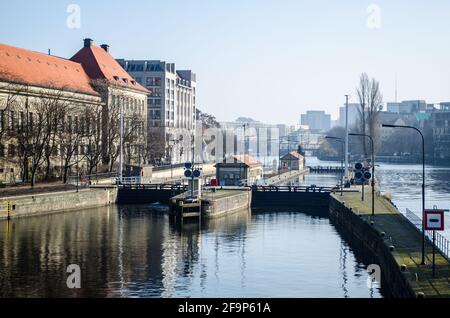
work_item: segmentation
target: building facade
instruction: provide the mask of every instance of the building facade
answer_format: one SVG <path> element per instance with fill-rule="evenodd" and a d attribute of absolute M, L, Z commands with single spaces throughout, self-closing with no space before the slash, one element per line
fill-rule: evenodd
<path fill-rule="evenodd" d="M 151 94 L 148 97 L 147 119 L 149 136 L 158 132 L 163 138 L 166 151 L 165 162 L 174 164 L 181 163 L 191 160 L 192 156 L 192 137 L 195 133 L 196 117 L 196 91 L 197 87 L 196 74 L 190 70 L 177 70 L 175 64 L 157 60 L 131 60 L 117 59 L 118 63 L 139 83 L 151 90 Z"/>
<path fill-rule="evenodd" d="M 422 100 L 407 100 L 409 101 L 395 102 L 388 102 L 387 105 L 387 112 L 408 114 L 415 113 L 422 111 L 426 111 L 427 107 L 427 105 L 426 101 Z"/>
<path fill-rule="evenodd" d="M 304 170 L 305 166 L 305 157 L 298 152 L 297 151 L 293 151 L 285 155 L 280 159 L 281 163 L 281 170 L 293 170 L 300 171 Z"/>
<path fill-rule="evenodd" d="M 348 106 L 348 127 L 352 127 L 356 126 L 359 121 L 359 117 L 360 117 L 359 113 L 359 109 L 360 107 L 359 103 L 349 103 Z M 339 124 L 341 127 L 345 127 L 346 121 L 346 107 L 344 106 L 339 108 Z"/>
<path fill-rule="evenodd" d="M 439 164 L 450 165 L 450 108 L 447 103 L 442 103 L 441 107 L 442 110 L 433 112 L 431 116 L 432 132 L 433 130 L 434 157 L 435 163 Z"/>
<path fill-rule="evenodd" d="M 104 164 L 109 164 L 111 171 L 117 159 L 118 151 L 112 149 L 117 149 L 118 139 L 118 133 L 120 133 L 120 123 L 118 120 L 122 111 L 124 130 L 123 139 L 124 147 L 124 164 L 141 164 L 145 163 L 147 144 L 147 97 L 151 92 L 132 78 L 119 64 L 112 56 L 109 51 L 109 45 L 105 44 L 101 45 L 101 47 L 95 46 L 93 40 L 88 38 L 84 40 L 84 46 L 70 60 L 81 64 L 91 80 L 91 84 L 97 92 L 101 95 L 104 106 L 104 110 L 102 140 L 103 149 L 102 160 Z"/>
<path fill-rule="evenodd" d="M 231 156 L 224 161 L 216 164 L 216 177 L 218 181 L 220 186 L 236 186 L 247 185 L 249 186 L 255 184 L 262 179 L 263 175 L 263 170 L 262 163 L 252 157 L 248 155 L 235 155 Z"/>
<path fill-rule="evenodd" d="M 144 118 L 141 123 L 146 124 L 146 105 L 148 91 L 133 80 L 117 63 L 108 52 L 108 46 L 96 47 L 91 39 L 85 39 L 83 48 L 70 59 L 66 59 L 6 45 L 0 44 L 0 178 L 1 182 L 32 181 L 45 177 L 65 179 L 68 173 L 76 166 L 83 172 L 93 172 L 93 164 L 97 170 L 102 164 L 100 158 L 108 154 L 107 160 L 101 168 L 117 168 L 118 150 L 119 113 L 112 111 L 115 104 L 122 105 L 124 112 L 125 133 L 129 132 L 124 144 L 128 149 L 126 157 L 130 163 L 142 163 L 144 158 L 137 144 L 145 144 L 145 126 L 135 126 L 133 130 L 128 122 L 135 118 Z"/>
<path fill-rule="evenodd" d="M 301 120 L 300 124 L 309 126 L 310 131 L 311 130 L 320 131 L 326 131 L 330 129 L 331 127 L 331 115 L 325 113 L 325 111 L 307 111 L 306 113 L 301 115 Z"/>

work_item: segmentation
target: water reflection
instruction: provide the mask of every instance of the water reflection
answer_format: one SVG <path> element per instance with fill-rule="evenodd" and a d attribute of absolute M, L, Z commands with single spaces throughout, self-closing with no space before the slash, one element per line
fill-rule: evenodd
<path fill-rule="evenodd" d="M 367 276 L 363 265 L 340 237 L 327 218 L 316 218 L 300 213 L 254 213 L 242 211 L 223 218 L 205 222 L 201 227 L 197 224 L 185 224 L 181 228 L 170 222 L 167 215 L 141 206 L 114 206 L 100 209 L 15 220 L 0 223 L 0 297 L 226 297 L 381 297 L 378 290 L 372 291 L 366 288 L 365 283 Z M 66 287 L 66 267 L 71 264 L 78 264 L 81 268 L 81 290 L 71 290 Z"/>

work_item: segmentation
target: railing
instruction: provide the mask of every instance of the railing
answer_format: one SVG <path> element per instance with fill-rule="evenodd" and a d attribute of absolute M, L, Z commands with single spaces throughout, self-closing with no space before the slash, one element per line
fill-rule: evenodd
<path fill-rule="evenodd" d="M 275 186 L 271 185 L 273 186 L 252 186 L 252 190 L 254 191 L 267 192 L 310 192 L 329 193 L 336 189 L 335 188 L 329 187 L 307 186 Z"/>
<path fill-rule="evenodd" d="M 344 170 L 344 169 L 338 166 L 308 166 L 308 167 L 310 170 L 310 172 L 329 173 L 335 173 L 340 172 L 341 174 Z"/>
<path fill-rule="evenodd" d="M 187 185 L 183 185 L 163 184 L 133 184 L 129 183 L 127 184 L 123 184 L 119 185 L 119 188 L 132 189 L 139 189 L 144 190 L 142 189 L 155 190 L 169 190 L 176 191 L 174 190 L 181 191 L 185 191 L 189 188 L 188 187 Z"/>
<path fill-rule="evenodd" d="M 445 237 L 439 233 L 437 231 L 436 236 L 436 242 L 435 240 L 436 247 L 447 260 L 450 260 L 450 241 Z M 406 213 L 405 215 L 408 220 L 417 228 L 420 233 L 422 233 L 422 219 L 410 210 L 406 208 Z M 425 231 L 425 234 L 428 239 L 432 242 L 433 236 L 433 231 Z"/>

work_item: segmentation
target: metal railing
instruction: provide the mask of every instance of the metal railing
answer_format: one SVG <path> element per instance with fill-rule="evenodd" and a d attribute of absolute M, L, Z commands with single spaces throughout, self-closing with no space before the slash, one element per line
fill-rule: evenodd
<path fill-rule="evenodd" d="M 272 185 L 264 186 L 255 186 L 255 185 L 251 187 L 253 191 L 268 192 L 310 192 L 329 193 L 331 192 L 335 189 L 331 187 L 321 187 L 312 185 L 310 186 L 276 186 Z"/>
<path fill-rule="evenodd" d="M 446 259 L 450 261 L 450 240 L 449 240 L 438 232 L 436 232 L 436 239 L 435 241 L 436 247 Z M 406 209 L 406 213 L 405 215 L 408 221 L 414 225 L 418 230 L 421 234 L 422 232 L 422 219 L 409 209 Z M 433 239 L 433 231 L 425 231 L 425 236 L 429 239 L 431 243 Z"/>
<path fill-rule="evenodd" d="M 134 189 L 147 190 L 145 189 L 152 190 L 165 190 L 180 191 L 184 191 L 188 190 L 188 186 L 186 185 L 163 184 L 133 184 L 129 183 L 127 184 L 123 184 L 119 185 L 119 188 L 130 189 Z"/>

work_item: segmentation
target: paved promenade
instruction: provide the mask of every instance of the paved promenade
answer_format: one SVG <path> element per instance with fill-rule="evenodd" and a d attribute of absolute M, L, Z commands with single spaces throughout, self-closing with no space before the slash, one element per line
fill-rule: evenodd
<path fill-rule="evenodd" d="M 426 265 L 421 265 L 421 233 L 386 199 L 381 196 L 376 195 L 374 225 L 375 229 L 380 232 L 385 232 L 385 238 L 386 244 L 395 246 L 393 254 L 399 266 L 403 264 L 407 266 L 405 273 L 413 288 L 417 293 L 423 292 L 426 297 L 450 297 L 450 265 L 448 260 L 442 255 L 437 252 L 436 257 L 436 277 L 432 278 L 432 247 L 431 242 L 426 241 Z M 368 223 L 371 219 L 371 191 L 370 187 L 366 186 L 365 191 L 365 202 L 361 201 L 361 192 L 347 192 L 342 196 L 338 193 L 334 194 L 335 198 L 353 209 L 354 213 L 360 214 Z"/>

